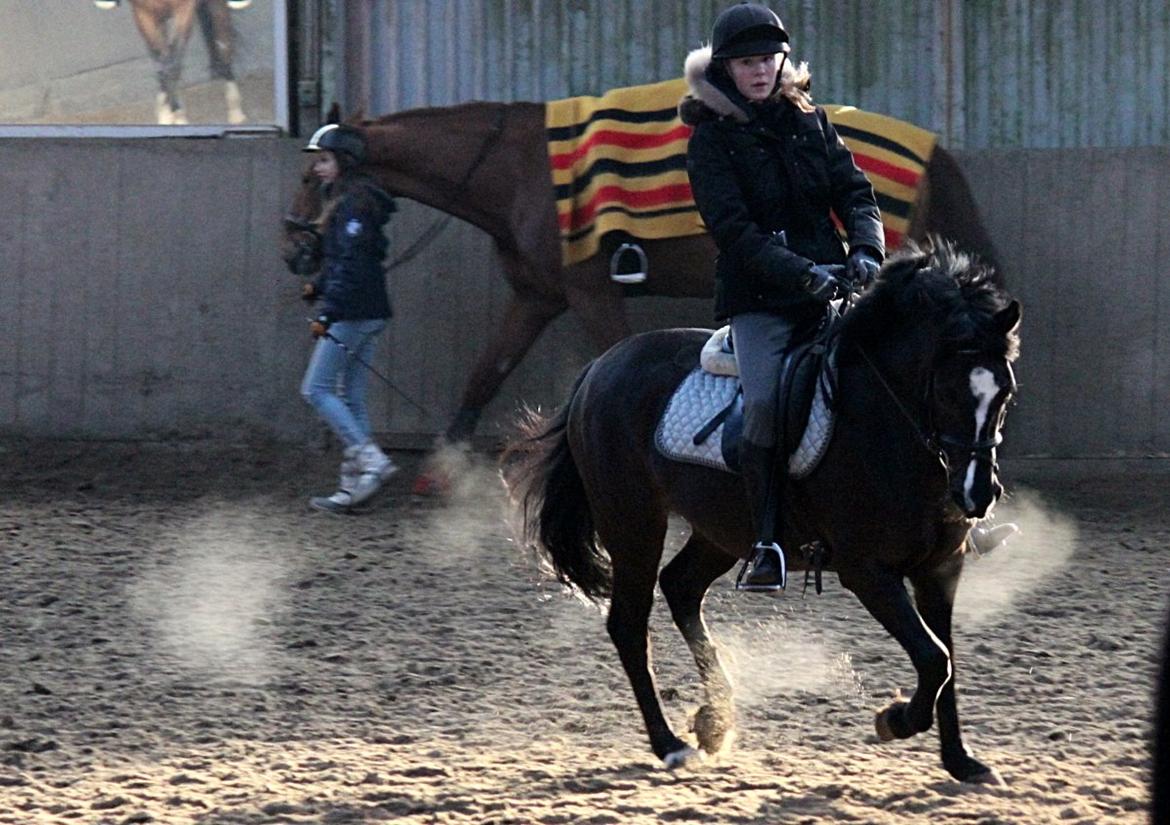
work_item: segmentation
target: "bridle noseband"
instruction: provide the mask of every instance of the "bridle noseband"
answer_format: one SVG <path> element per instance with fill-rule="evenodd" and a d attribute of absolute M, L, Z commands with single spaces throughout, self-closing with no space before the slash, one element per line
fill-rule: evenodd
<path fill-rule="evenodd" d="M 1004 440 L 997 424 L 993 435 L 973 441 L 956 437 L 941 431 L 935 421 L 935 376 L 941 367 L 936 364 L 931 370 L 923 393 L 922 406 L 925 410 L 926 428 L 922 427 L 918 420 L 911 412 L 863 348 L 858 347 L 858 351 L 880 383 L 905 418 L 922 446 L 938 459 L 949 477 L 952 468 L 947 449 L 968 456 L 965 463 L 972 460 L 992 462 L 992 453 Z M 1009 398 L 1016 392 L 1016 383 L 1009 364 L 1008 369 L 1011 380 L 1008 391 Z M 953 352 L 955 356 L 982 354 L 980 350 L 964 349 Z"/>

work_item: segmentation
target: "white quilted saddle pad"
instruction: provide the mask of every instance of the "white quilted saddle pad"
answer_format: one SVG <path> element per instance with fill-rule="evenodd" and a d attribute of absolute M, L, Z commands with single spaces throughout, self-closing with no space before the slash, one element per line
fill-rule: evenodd
<path fill-rule="evenodd" d="M 666 458 L 697 464 L 731 472 L 723 457 L 722 442 L 724 427 L 723 422 L 700 444 L 694 444 L 695 434 L 737 397 L 738 377 L 712 374 L 698 367 L 690 372 L 672 396 L 655 432 L 655 446 Z M 798 479 L 808 475 L 816 467 L 828 446 L 834 426 L 834 416 L 824 399 L 822 386 L 819 381 L 811 407 L 809 419 L 798 447 L 789 460 L 789 475 Z"/>

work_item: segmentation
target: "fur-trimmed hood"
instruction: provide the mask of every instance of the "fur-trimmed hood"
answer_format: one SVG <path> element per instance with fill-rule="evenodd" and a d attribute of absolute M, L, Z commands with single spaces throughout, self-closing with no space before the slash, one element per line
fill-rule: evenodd
<path fill-rule="evenodd" d="M 679 106 L 680 119 L 689 126 L 713 117 L 730 117 L 739 122 L 747 122 L 752 119 L 750 105 L 730 83 L 730 88 L 724 89 L 711 77 L 712 50 L 709 44 L 689 52 L 684 64 L 684 76 L 691 91 L 681 99 Z M 771 99 L 787 98 L 802 111 L 810 112 L 814 109 L 809 91 L 811 84 L 811 77 L 807 64 L 803 62 L 795 66 L 789 61 L 785 61 L 777 87 Z"/>

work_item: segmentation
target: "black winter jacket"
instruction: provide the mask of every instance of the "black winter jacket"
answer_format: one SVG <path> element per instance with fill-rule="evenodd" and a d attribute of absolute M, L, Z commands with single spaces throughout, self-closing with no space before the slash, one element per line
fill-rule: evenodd
<path fill-rule="evenodd" d="M 694 127 L 688 150 L 688 172 L 697 207 L 720 252 L 716 265 L 715 314 L 719 322 L 744 311 L 778 311 L 799 322 L 819 313 L 823 308 L 803 290 L 803 281 L 811 264 L 844 264 L 847 252 L 829 214 L 834 211 L 843 224 L 851 247 L 868 246 L 879 262 L 884 255 L 884 235 L 873 189 L 823 111 L 804 112 L 779 92 L 759 106 L 748 103 L 729 80 L 706 71 L 707 60 L 698 76 L 692 58 L 686 62 L 692 93 L 679 104 L 683 121 Z"/>
<path fill-rule="evenodd" d="M 382 228 L 396 209 L 393 199 L 371 180 L 360 179 L 347 182 L 347 190 L 341 197 L 323 229 L 322 248 L 322 268 L 314 284 L 319 303 L 317 312 L 330 322 L 342 320 L 365 320 L 387 318 L 392 314 L 386 290 L 383 262 L 389 244 Z"/>

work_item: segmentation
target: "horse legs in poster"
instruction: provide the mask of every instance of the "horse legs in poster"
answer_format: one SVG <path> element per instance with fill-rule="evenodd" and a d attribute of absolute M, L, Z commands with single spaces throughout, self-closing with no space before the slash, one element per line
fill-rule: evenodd
<path fill-rule="evenodd" d="M 212 77 L 223 80 L 225 84 L 225 98 L 229 124 L 238 125 L 246 122 L 247 118 L 242 108 L 242 100 L 238 84 L 235 79 L 233 67 L 234 51 L 234 36 L 229 8 L 242 8 L 246 6 L 217 2 L 204 2 L 199 12 L 200 24 L 210 57 L 210 73 Z"/>
<path fill-rule="evenodd" d="M 167 19 L 159 16 L 151 9 L 142 4 L 134 4 L 132 8 L 135 22 L 156 65 L 160 88 L 156 105 L 157 122 L 164 125 L 182 125 L 188 122 L 178 95 L 178 85 L 181 74 L 183 56 L 188 42 L 196 11 L 196 3 L 192 2 L 179 6 L 170 17 L 169 33 Z"/>
<path fill-rule="evenodd" d="M 734 714 L 731 683 L 723 667 L 702 615 L 702 602 L 710 585 L 733 566 L 736 559 L 720 550 L 699 533 L 693 533 L 685 545 L 660 573 L 659 583 L 670 609 L 674 621 L 692 652 L 702 680 L 707 702 L 696 713 L 693 725 L 700 747 L 708 753 L 717 753 L 731 743 L 734 726 Z"/>

